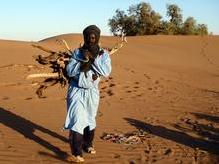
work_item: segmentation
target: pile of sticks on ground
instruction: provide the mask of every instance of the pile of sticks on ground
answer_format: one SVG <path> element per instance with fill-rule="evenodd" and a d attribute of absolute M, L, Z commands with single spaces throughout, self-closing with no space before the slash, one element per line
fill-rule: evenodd
<path fill-rule="evenodd" d="M 40 78 L 45 78 L 44 81 L 40 82 L 39 85 L 38 89 L 36 90 L 36 94 L 37 94 L 39 98 L 46 98 L 43 96 L 43 92 L 46 88 L 59 84 L 63 87 L 67 84 L 69 79 L 66 72 L 66 66 L 72 54 L 72 52 L 67 43 L 65 40 L 57 40 L 58 43 L 64 46 L 66 51 L 53 51 L 37 44 L 32 44 L 32 46 L 41 50 L 49 54 L 48 56 L 37 55 L 36 60 L 39 64 L 47 66 L 51 68 L 53 70 L 49 73 L 45 73 L 31 74 L 27 76 L 27 79 Z M 116 44 L 113 48 L 106 48 L 104 49 L 108 50 L 110 55 L 115 54 L 119 49 L 123 47 L 126 42 L 127 44 L 126 38 L 122 37 L 121 41 Z"/>
<path fill-rule="evenodd" d="M 106 141 L 112 142 L 115 143 L 128 145 L 139 144 L 144 142 L 148 136 L 148 133 L 144 131 L 140 130 L 136 131 L 135 131 L 127 133 L 106 133 L 104 132 L 100 138 Z"/>

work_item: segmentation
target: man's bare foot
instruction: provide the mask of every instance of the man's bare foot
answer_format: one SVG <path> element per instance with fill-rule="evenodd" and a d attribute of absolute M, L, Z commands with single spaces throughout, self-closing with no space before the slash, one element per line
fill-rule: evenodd
<path fill-rule="evenodd" d="M 69 155 L 67 158 L 67 161 L 73 163 L 80 163 L 85 161 L 83 157 L 78 155 L 78 156 Z"/>

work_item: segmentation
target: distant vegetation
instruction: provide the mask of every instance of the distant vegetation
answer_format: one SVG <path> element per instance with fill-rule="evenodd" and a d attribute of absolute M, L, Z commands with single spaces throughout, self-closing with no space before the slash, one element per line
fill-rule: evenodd
<path fill-rule="evenodd" d="M 178 6 L 174 4 L 167 4 L 167 15 L 169 19 L 168 21 L 162 20 L 162 16 L 158 13 L 154 11 L 149 3 L 142 2 L 138 4 L 130 6 L 128 10 L 128 14 L 121 10 L 117 9 L 115 14 L 112 19 L 109 19 L 109 24 L 111 32 L 115 35 L 135 36 L 138 35 L 156 35 L 160 34 L 169 35 L 208 35 L 208 30 L 207 25 L 203 24 L 197 24 L 196 20 L 192 17 L 189 17 L 183 22 L 182 10 Z"/>

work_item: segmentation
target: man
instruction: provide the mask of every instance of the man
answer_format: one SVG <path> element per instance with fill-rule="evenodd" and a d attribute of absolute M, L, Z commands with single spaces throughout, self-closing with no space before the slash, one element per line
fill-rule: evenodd
<path fill-rule="evenodd" d="M 83 30 L 84 41 L 84 45 L 73 52 L 69 62 L 66 68 L 67 73 L 70 79 L 67 96 L 67 114 L 65 123 L 64 128 L 70 130 L 69 139 L 71 150 L 73 156 L 70 157 L 70 161 L 77 162 L 83 162 L 82 150 L 86 152 L 91 154 L 95 154 L 96 152 L 93 145 L 94 134 L 96 125 L 96 122 L 95 118 L 97 113 L 99 102 L 99 93 L 98 86 L 101 76 L 108 77 L 111 71 L 111 60 L 108 53 L 104 50 L 99 47 L 100 29 L 94 25 L 90 25 Z"/>

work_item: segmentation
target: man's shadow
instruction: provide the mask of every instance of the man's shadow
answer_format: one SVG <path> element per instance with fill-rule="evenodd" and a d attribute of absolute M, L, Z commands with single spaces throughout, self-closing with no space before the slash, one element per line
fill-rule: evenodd
<path fill-rule="evenodd" d="M 38 130 L 44 133 L 51 135 L 51 136 L 63 141 L 64 142 L 68 142 L 68 140 L 64 137 L 52 131 L 34 123 L 22 117 L 11 112 L 0 107 L 0 123 L 1 123 L 6 126 L 21 134 L 25 137 L 35 142 L 49 150 L 55 153 L 55 156 L 51 155 L 49 156 L 52 156 L 57 159 L 61 160 L 66 161 L 67 156 L 68 154 L 57 147 L 53 145 L 47 141 L 34 134 L 34 130 Z M 48 155 L 48 153 L 39 152 L 41 153 L 39 154 Z"/>
<path fill-rule="evenodd" d="M 135 119 L 129 118 L 124 118 L 128 123 L 140 130 L 143 130 L 151 134 L 164 138 L 189 147 L 194 148 L 198 148 L 201 150 L 203 150 L 213 154 L 219 155 L 219 142 L 215 141 L 210 141 L 203 139 L 193 137 L 183 132 L 176 131 L 162 126 L 157 126 L 146 123 Z"/>

